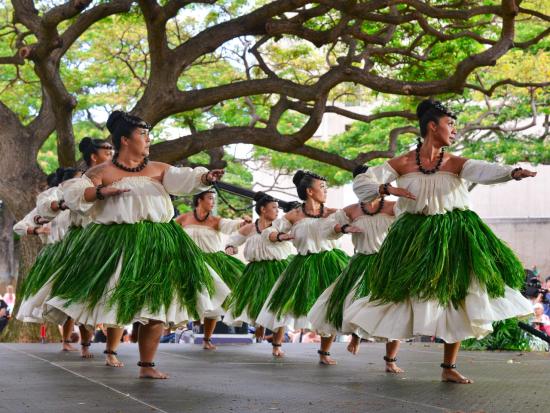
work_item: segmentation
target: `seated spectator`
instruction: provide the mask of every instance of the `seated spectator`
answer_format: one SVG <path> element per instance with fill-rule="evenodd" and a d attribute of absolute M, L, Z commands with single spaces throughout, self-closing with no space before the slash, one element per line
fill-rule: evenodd
<path fill-rule="evenodd" d="M 306 332 L 305 332 L 302 337 L 302 343 L 320 343 L 321 341 L 321 337 L 314 331 L 310 331 L 310 330 Z"/>
<path fill-rule="evenodd" d="M 8 306 L 8 310 L 10 313 L 13 312 L 13 309 L 15 305 L 15 301 L 16 297 L 14 292 L 14 288 L 11 284 L 6 287 L 6 292 L 2 298 Z"/>
<path fill-rule="evenodd" d="M 550 334 L 550 317 L 544 313 L 544 306 L 540 303 L 536 303 L 534 306 L 534 310 L 535 316 L 531 322 L 532 325 L 539 330 L 545 332 L 546 334 Z"/>
<path fill-rule="evenodd" d="M 2 333 L 8 322 L 9 316 L 8 304 L 2 299 L 0 299 L 0 333 Z"/>

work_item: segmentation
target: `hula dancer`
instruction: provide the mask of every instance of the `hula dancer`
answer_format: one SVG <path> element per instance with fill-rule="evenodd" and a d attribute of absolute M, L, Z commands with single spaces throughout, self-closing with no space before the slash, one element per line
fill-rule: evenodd
<path fill-rule="evenodd" d="M 224 317 L 224 324 L 240 326 L 243 322 L 256 327 L 255 335 L 260 341 L 264 336 L 265 328 L 256 322 L 259 313 L 277 279 L 287 266 L 289 262 L 288 258 L 292 251 L 292 244 L 288 241 L 274 243 L 262 236 L 262 231 L 270 227 L 278 215 L 278 201 L 264 192 L 257 192 L 254 198 L 256 202 L 255 210 L 259 217 L 255 222 L 241 227 L 238 232 L 230 237 L 225 250 L 229 254 L 236 254 L 239 246 L 245 243 L 244 252 L 244 258 L 249 262 L 246 267 L 231 294 L 229 300 L 228 314 Z"/>
<path fill-rule="evenodd" d="M 326 179 L 311 172 L 297 171 L 293 178 L 299 198 L 305 201 L 302 206 L 287 213 L 283 218 L 275 220 L 272 226 L 265 229 L 262 235 L 274 243 L 292 240 L 298 254 L 292 260 L 276 282 L 257 319 L 257 323 L 274 331 L 273 345 L 273 355 L 281 358 L 284 354 L 281 350 L 285 327 L 293 329 L 311 328 L 311 324 L 307 321 L 307 314 L 319 296 L 338 276 L 348 263 L 349 258 L 338 246 L 336 239 L 342 235 L 340 224 L 336 226 L 335 209 L 324 208 L 327 192 Z M 321 339 L 320 362 L 324 364 L 334 364 L 327 349 L 334 338 L 330 335 Z"/>
<path fill-rule="evenodd" d="M 50 279 L 53 274 L 56 260 L 63 256 L 65 250 L 63 241 L 73 226 L 80 227 L 88 222 L 85 218 L 68 210 L 63 200 L 63 187 L 66 181 L 78 176 L 79 172 L 73 168 L 57 168 L 55 181 L 57 185 L 38 195 L 36 211 L 39 219 L 50 222 L 41 231 L 37 228 L 32 231 L 47 233 L 47 247 L 40 252 L 35 263 L 22 283 L 21 290 L 22 301 L 17 315 L 18 319 L 27 322 L 43 323 L 46 312 L 46 303 L 51 291 Z M 77 351 L 72 345 L 70 339 L 74 326 L 74 320 L 64 314 L 56 320 L 62 327 L 62 351 Z M 79 326 L 81 337 L 81 354 L 84 359 L 93 357 L 88 348 L 91 341 L 91 333 L 83 326 Z"/>
<path fill-rule="evenodd" d="M 222 234 L 231 235 L 247 224 L 251 222 L 250 218 L 246 217 L 242 219 L 228 219 L 213 215 L 212 212 L 215 206 L 215 191 L 209 190 L 193 196 L 193 211 L 181 215 L 176 218 L 176 222 L 182 226 L 187 234 L 191 237 L 203 252 L 208 264 L 218 273 L 229 287 L 233 289 L 244 270 L 245 264 L 236 258 L 229 255 L 224 252 L 222 240 Z"/>
<path fill-rule="evenodd" d="M 222 234 L 232 234 L 249 221 L 245 219 L 226 219 L 212 214 L 215 204 L 215 191 L 207 190 L 193 196 L 193 211 L 180 215 L 175 220 L 204 253 L 203 255 L 206 261 L 218 274 L 229 288 L 233 290 L 246 265 L 236 258 L 229 255 L 223 251 Z M 212 343 L 211 338 L 216 325 L 216 319 L 204 320 L 204 329 L 203 348 L 207 350 L 215 350 L 216 346 Z"/>
<path fill-rule="evenodd" d="M 140 354 L 140 378 L 165 379 L 167 375 L 157 370 L 153 361 L 164 325 L 184 323 L 188 320 L 219 317 L 222 311 L 221 305 L 230 291 L 218 276 L 204 261 L 203 254 L 179 225 L 172 221 L 173 209 L 169 193 L 181 195 L 205 190 L 223 175 L 223 170 L 208 171 L 204 168 L 177 168 L 160 162 L 149 162 L 149 125 L 139 118 L 116 110 L 108 117 L 107 126 L 112 135 L 116 153 L 111 162 L 106 162 L 88 170 L 83 178 L 72 181 L 72 185 L 65 191 L 65 199 L 70 207 L 90 216 L 93 222 L 81 231 L 53 277 L 52 296 L 48 304 L 70 315 L 78 322 L 88 325 L 124 326 L 138 320 L 141 324 L 138 341 Z"/>
<path fill-rule="evenodd" d="M 308 318 L 312 325 L 321 336 L 341 334 L 352 334 L 352 339 L 347 348 L 352 354 L 358 354 L 360 339 L 355 328 L 343 322 L 344 313 L 352 302 L 357 284 L 368 282 L 369 276 L 369 268 L 385 237 L 390 226 L 395 220 L 394 210 L 395 202 L 387 201 L 383 196 L 370 202 L 361 202 L 348 206 L 343 209 L 350 224 L 346 224 L 341 228 L 346 233 L 351 225 L 361 231 L 351 234 L 355 252 L 348 265 L 335 282 L 323 292 L 308 314 Z M 384 359 L 386 363 L 386 372 L 395 373 L 404 372 L 396 364 L 396 357 L 400 342 L 396 340 L 387 343 Z M 367 166 L 360 166 L 354 172 L 354 176 L 367 170 Z M 329 342 L 325 351 L 329 351 L 331 343 Z"/>
<path fill-rule="evenodd" d="M 444 148 L 452 144 L 456 134 L 455 116 L 437 101 L 424 100 L 417 109 L 422 139 L 415 150 L 373 168 L 355 178 L 354 189 L 360 201 L 370 201 L 378 196 L 391 194 L 399 197 L 396 207 L 398 218 L 391 228 L 379 252 L 370 266 L 368 283 L 363 283 L 357 291 L 358 300 L 351 305 L 345 320 L 370 335 L 392 339 L 408 338 L 417 335 L 436 336 L 445 341 L 442 368 L 442 380 L 457 383 L 473 382 L 458 372 L 455 365 L 461 340 L 473 337 L 480 339 L 491 332 L 493 321 L 532 314 L 531 304 L 517 291 L 524 283 L 524 268 L 510 248 L 495 236 L 476 214 L 468 209 L 468 183 L 492 184 L 536 176 L 532 171 L 445 154 Z M 398 187 L 390 186 L 392 181 L 397 181 Z"/>

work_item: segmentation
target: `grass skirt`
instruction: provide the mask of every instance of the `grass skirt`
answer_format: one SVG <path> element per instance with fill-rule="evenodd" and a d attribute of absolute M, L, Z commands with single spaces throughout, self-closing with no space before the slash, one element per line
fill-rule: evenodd
<path fill-rule="evenodd" d="M 228 287 L 233 290 L 237 284 L 245 268 L 245 264 L 240 260 L 221 251 L 217 251 L 219 252 L 205 253 L 204 254 L 206 262 L 217 272 Z"/>
<path fill-rule="evenodd" d="M 307 320 L 307 315 L 313 305 L 318 298 L 342 272 L 348 263 L 349 257 L 342 251 L 338 249 L 333 250 L 295 256 L 276 282 L 257 319 L 257 323 L 272 330 L 284 326 L 295 329 L 302 328 L 311 328 L 311 324 Z"/>
<path fill-rule="evenodd" d="M 438 336 L 447 342 L 453 342 L 472 337 L 480 338 L 492 331 L 492 322 L 531 313 L 530 303 L 516 290 L 523 285 L 524 273 L 522 265 L 509 247 L 495 236 L 474 212 L 466 210 L 456 210 L 443 214 L 431 216 L 404 214 L 398 218 L 392 226 L 380 250 L 367 272 L 358 285 L 356 298 L 361 298 L 345 311 L 344 321 L 356 326 L 368 334 L 393 339 L 407 338 L 419 334 Z"/>
<path fill-rule="evenodd" d="M 83 229 L 67 248 L 67 254 L 57 268 L 51 281 L 52 297 L 47 304 L 54 309 L 61 310 L 83 324 L 105 323 L 111 325 L 125 325 L 137 320 L 153 319 L 178 324 L 188 320 L 206 317 L 218 317 L 221 313 L 221 304 L 230 291 L 215 272 L 206 263 L 202 252 L 180 226 L 173 222 L 161 223 L 143 221 L 135 224 L 120 224 L 110 225 L 92 224 Z"/>
<path fill-rule="evenodd" d="M 332 335 L 340 333 L 349 334 L 356 332 L 350 325 L 343 325 L 343 320 L 344 310 L 352 303 L 355 292 L 355 287 L 364 275 L 365 271 L 374 259 L 375 254 L 368 255 L 360 253 L 356 253 L 350 260 L 348 265 L 332 285 L 324 291 L 315 303 L 309 313 L 308 318 L 314 329 L 318 331 L 321 335 Z"/>
<path fill-rule="evenodd" d="M 232 292 L 228 300 L 229 312 L 224 318 L 224 322 L 229 325 L 242 325 L 243 322 L 254 325 L 259 314 L 273 286 L 279 277 L 289 264 L 290 259 L 282 260 L 267 260 L 250 262 L 246 267 L 241 277 Z"/>
<path fill-rule="evenodd" d="M 20 288 L 19 295 L 22 299 L 16 318 L 25 322 L 44 323 L 43 313 L 47 299 L 50 297 L 51 287 L 51 283 L 48 282 L 66 255 L 71 244 L 71 240 L 74 240 L 82 230 L 82 227 L 71 227 L 62 241 L 46 245 L 39 253 L 36 260 L 23 281 Z"/>

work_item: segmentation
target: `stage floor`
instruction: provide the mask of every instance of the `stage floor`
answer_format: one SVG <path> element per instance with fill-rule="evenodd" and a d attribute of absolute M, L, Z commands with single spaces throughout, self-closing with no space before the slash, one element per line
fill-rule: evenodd
<path fill-rule="evenodd" d="M 283 360 L 273 360 L 270 354 L 271 346 L 267 344 L 226 345 L 213 352 L 204 351 L 198 345 L 170 344 L 161 345 L 156 359 L 158 367 L 172 376 L 168 381 L 137 380 L 138 346 L 124 343 L 119 350 L 119 357 L 127 366 L 120 369 L 104 367 L 102 351 L 104 344 L 95 344 L 91 347 L 97 358 L 83 361 L 77 353 L 61 353 L 59 344 L 0 344 L 0 413 L 47 412 L 95 413 L 188 412 L 286 412 L 382 412 L 386 413 L 409 412 L 527 412 L 550 412 L 550 356 L 546 353 L 525 353 L 460 352 L 459 369 L 477 382 L 471 385 L 455 385 L 440 382 L 441 346 L 436 344 L 415 343 L 402 345 L 399 364 L 407 373 L 397 376 L 383 373 L 383 344 L 364 343 L 358 356 L 348 355 L 344 344 L 335 343 L 332 354 L 340 363 L 336 366 L 322 366 L 317 363 L 316 344 L 292 344 L 283 346 L 288 356 Z"/>

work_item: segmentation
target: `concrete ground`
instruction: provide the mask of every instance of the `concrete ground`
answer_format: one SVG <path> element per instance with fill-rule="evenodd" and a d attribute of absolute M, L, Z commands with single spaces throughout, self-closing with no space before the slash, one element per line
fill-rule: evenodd
<path fill-rule="evenodd" d="M 204 351 L 197 345 L 169 344 L 161 345 L 156 361 L 160 369 L 170 374 L 171 378 L 165 381 L 143 380 L 136 379 L 138 355 L 136 344 L 122 344 L 119 350 L 120 359 L 126 363 L 126 367 L 119 369 L 104 367 L 101 343 L 91 346 L 97 358 L 83 361 L 77 353 L 61 353 L 59 344 L 0 344 L 0 413 L 49 412 L 113 412 L 139 413 L 144 412 L 347 412 L 382 412 L 386 413 L 409 412 L 550 412 L 550 356 L 545 353 L 512 353 L 462 352 L 459 359 L 460 371 L 476 381 L 474 385 L 457 385 L 439 382 L 441 347 L 436 344 L 403 344 L 398 364 L 407 371 L 404 375 L 396 376 L 383 373 L 383 344 L 363 343 L 360 354 L 354 357 L 347 353 L 344 344 L 335 343 L 332 354 L 340 363 L 332 368 L 317 364 L 316 346 L 308 344 L 284 345 L 287 356 L 284 360 L 273 360 L 270 355 L 271 347 L 267 344 L 224 346 L 213 352 Z"/>

